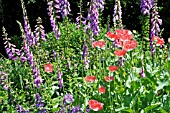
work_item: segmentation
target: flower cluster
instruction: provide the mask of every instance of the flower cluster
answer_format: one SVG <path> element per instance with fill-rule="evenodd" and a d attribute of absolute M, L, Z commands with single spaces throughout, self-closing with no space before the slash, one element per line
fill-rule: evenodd
<path fill-rule="evenodd" d="M 57 54 L 55 50 L 52 50 L 53 55 L 55 60 L 56 60 L 57 56 Z"/>
<path fill-rule="evenodd" d="M 140 4 L 141 12 L 142 13 L 145 15 L 150 14 L 150 11 L 154 4 L 154 0 L 140 0 Z"/>
<path fill-rule="evenodd" d="M 114 53 L 115 55 L 119 57 L 123 57 L 126 53 L 126 50 L 116 50 Z"/>
<path fill-rule="evenodd" d="M 124 57 L 126 55 L 127 51 L 130 51 L 136 48 L 137 44 L 137 41 L 135 40 L 133 40 L 133 35 L 131 31 L 129 30 L 121 29 L 115 30 L 116 33 L 114 33 L 110 31 L 107 32 L 105 36 L 110 40 L 114 42 L 116 47 L 118 47 L 122 49 L 115 50 L 114 53 L 116 56 L 120 57 L 118 61 L 118 65 L 122 66 L 124 65 L 123 62 L 125 60 Z"/>
<path fill-rule="evenodd" d="M 113 41 L 116 41 L 118 46 L 122 48 L 122 50 L 116 50 L 115 53 L 116 56 L 121 57 L 125 55 L 126 53 L 126 51 L 130 51 L 136 48 L 137 44 L 137 41 L 136 40 L 132 40 L 133 36 L 132 32 L 130 30 L 126 30 L 123 29 L 119 30 L 115 30 L 116 34 L 113 34 L 115 33 L 109 31 L 106 35 L 106 37 L 109 37 L 107 38 Z"/>
<path fill-rule="evenodd" d="M 76 29 L 79 29 L 81 25 L 81 23 L 84 25 L 86 25 L 86 18 L 83 17 L 81 13 L 78 13 L 79 16 L 76 18 L 76 26 L 77 24 Z"/>
<path fill-rule="evenodd" d="M 73 106 L 72 108 L 72 112 L 70 113 L 82 113 L 82 110 L 80 109 L 80 105 L 76 106 L 75 107 Z"/>

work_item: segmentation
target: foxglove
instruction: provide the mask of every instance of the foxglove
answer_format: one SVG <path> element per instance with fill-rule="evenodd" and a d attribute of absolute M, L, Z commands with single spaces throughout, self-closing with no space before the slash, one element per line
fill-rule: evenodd
<path fill-rule="evenodd" d="M 116 29 L 117 25 L 118 22 L 119 24 L 119 26 L 118 26 L 121 30 L 123 28 L 122 21 L 122 11 L 121 7 L 120 0 L 116 0 L 115 2 L 114 9 L 113 19 L 114 29 Z"/>
<path fill-rule="evenodd" d="M 140 4 L 141 12 L 142 14 L 146 15 L 150 14 L 150 11 L 154 4 L 154 0 L 140 0 Z"/>
<path fill-rule="evenodd" d="M 55 18 L 54 14 L 55 16 L 53 5 L 53 3 L 55 2 L 51 1 L 49 2 L 48 3 L 48 9 L 47 7 L 49 18 L 50 16 L 50 21 L 52 28 L 53 31 L 56 37 L 56 39 L 59 39 L 60 35 L 60 29 L 59 31 L 57 24 L 56 26 L 57 22 L 56 24 L 56 18 L 59 18 L 57 17 Z"/>

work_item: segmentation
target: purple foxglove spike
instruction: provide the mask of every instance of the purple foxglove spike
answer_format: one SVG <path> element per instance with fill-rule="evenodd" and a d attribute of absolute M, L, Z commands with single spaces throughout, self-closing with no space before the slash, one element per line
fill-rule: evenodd
<path fill-rule="evenodd" d="M 82 57 L 83 59 L 86 55 L 88 50 L 88 46 L 86 45 L 85 44 Z"/>
<path fill-rule="evenodd" d="M 140 0 L 140 4 L 141 12 L 142 13 L 145 15 L 151 14 L 150 13 L 150 11 L 154 4 L 154 0 Z"/>
<path fill-rule="evenodd" d="M 57 53 L 53 50 L 52 50 L 54 57 L 55 60 L 57 57 Z"/>

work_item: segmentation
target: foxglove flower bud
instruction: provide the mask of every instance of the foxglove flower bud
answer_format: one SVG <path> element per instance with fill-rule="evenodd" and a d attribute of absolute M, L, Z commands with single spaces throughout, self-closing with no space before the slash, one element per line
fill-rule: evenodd
<path fill-rule="evenodd" d="M 62 89 L 63 85 L 62 73 L 61 72 L 59 67 L 58 72 L 58 78 L 59 84 L 59 88 Z"/>
<path fill-rule="evenodd" d="M 144 68 L 143 66 L 140 72 L 140 77 L 145 78 L 146 76 L 144 72 Z"/>

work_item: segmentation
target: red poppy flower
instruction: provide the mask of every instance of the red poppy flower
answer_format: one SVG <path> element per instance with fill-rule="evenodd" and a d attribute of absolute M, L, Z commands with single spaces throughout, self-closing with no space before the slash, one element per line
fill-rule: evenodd
<path fill-rule="evenodd" d="M 89 82 L 87 83 L 94 82 L 95 82 L 96 78 L 95 76 L 86 76 L 85 79 L 85 81 Z"/>
<path fill-rule="evenodd" d="M 98 47 L 99 48 L 103 48 L 105 44 L 105 41 L 103 40 L 98 40 L 100 41 L 96 41 L 92 43 L 92 47 L 94 48 Z"/>
<path fill-rule="evenodd" d="M 104 94 L 106 90 L 106 88 L 102 86 L 101 85 L 98 89 L 101 94 Z"/>
<path fill-rule="evenodd" d="M 123 42 L 119 40 L 117 42 L 118 47 L 123 47 Z"/>
<path fill-rule="evenodd" d="M 53 68 L 51 64 L 49 63 L 47 63 L 44 67 L 45 72 L 49 73 L 53 71 Z"/>
<path fill-rule="evenodd" d="M 105 78 L 104 78 L 106 82 L 109 82 L 114 80 L 114 77 L 112 76 L 105 76 Z"/>
<path fill-rule="evenodd" d="M 157 46 L 161 46 L 165 43 L 163 38 L 161 38 L 163 39 L 159 38 L 156 43 Z"/>
<path fill-rule="evenodd" d="M 116 50 L 114 53 L 115 55 L 119 57 L 123 57 L 126 53 L 126 51 L 124 50 Z"/>
<path fill-rule="evenodd" d="M 94 111 L 98 111 L 102 109 L 104 104 L 99 102 L 95 100 L 90 100 L 88 104 L 90 109 L 92 109 Z"/>
<path fill-rule="evenodd" d="M 132 50 L 133 49 L 135 49 L 137 45 L 137 41 L 136 40 L 132 40 L 131 43 Z"/>
<path fill-rule="evenodd" d="M 130 30 L 121 29 L 119 30 L 115 30 L 116 32 L 117 37 L 122 41 L 131 40 L 133 38 L 133 34 L 132 33 Z"/>
<path fill-rule="evenodd" d="M 106 35 L 106 37 L 112 41 L 114 41 L 118 39 L 117 35 L 112 32 L 108 31 Z"/>
<path fill-rule="evenodd" d="M 152 38 L 152 42 L 154 41 L 158 41 L 156 40 L 160 37 L 154 36 Z"/>
<path fill-rule="evenodd" d="M 159 46 L 161 46 L 165 43 L 163 37 L 162 39 L 156 36 L 153 36 L 152 38 L 152 42 L 155 41 L 156 41 L 156 45 Z"/>
<path fill-rule="evenodd" d="M 127 51 L 130 51 L 134 49 L 134 47 L 135 49 L 137 45 L 137 41 L 135 40 L 127 40 L 129 41 L 125 41 L 123 45 L 123 49 Z"/>
<path fill-rule="evenodd" d="M 118 66 L 109 66 L 108 69 L 110 72 L 114 72 L 114 71 L 118 70 Z"/>

